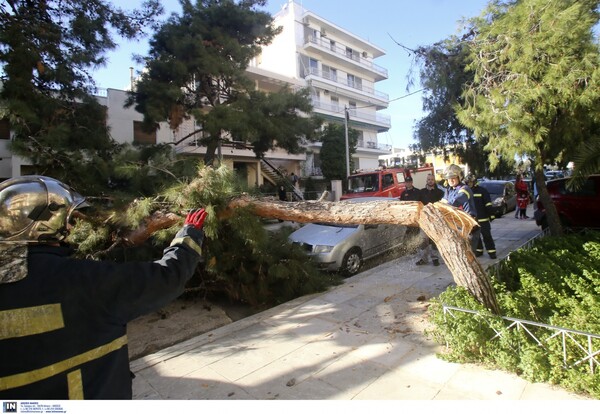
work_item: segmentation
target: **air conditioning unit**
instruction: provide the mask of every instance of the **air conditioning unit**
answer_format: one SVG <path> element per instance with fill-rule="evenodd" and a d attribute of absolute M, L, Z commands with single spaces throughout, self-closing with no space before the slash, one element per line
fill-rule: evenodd
<path fill-rule="evenodd" d="M 362 55 L 363 58 L 367 58 L 368 56 L 367 52 L 365 50 L 364 52 L 363 50 Z"/>
<path fill-rule="evenodd" d="M 327 34 L 325 29 L 323 28 L 321 28 L 321 37 L 327 37 Z"/>
<path fill-rule="evenodd" d="M 324 90 L 324 94 L 327 95 L 329 94 L 329 91 L 328 90 Z"/>

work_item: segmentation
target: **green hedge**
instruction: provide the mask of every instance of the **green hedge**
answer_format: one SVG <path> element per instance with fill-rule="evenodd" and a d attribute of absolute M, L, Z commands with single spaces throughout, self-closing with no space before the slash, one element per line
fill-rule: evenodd
<path fill-rule="evenodd" d="M 557 238 L 547 237 L 536 241 L 532 248 L 513 252 L 508 260 L 503 263 L 497 275 L 492 277 L 502 315 L 509 317 L 533 321 L 579 331 L 600 334 L 600 232 L 589 231 Z M 511 329 L 492 340 L 498 330 L 508 326 L 509 322 L 491 314 L 463 288 L 451 287 L 434 300 L 430 310 L 435 329 L 427 333 L 441 344 L 447 345 L 447 351 L 440 355 L 444 359 L 457 362 L 472 362 L 481 363 L 491 368 L 514 372 L 533 382 L 545 382 L 560 385 L 569 390 L 600 398 L 600 368 L 596 366 L 592 375 L 587 361 L 575 367 L 564 368 L 561 335 L 546 341 L 555 331 L 533 327 L 527 327 L 545 346 L 541 346 L 523 330 Z M 567 340 L 568 366 L 585 355 L 572 341 Z M 485 317 L 453 311 L 453 317 L 444 314 L 442 304 L 479 311 Z M 592 339 L 592 349 L 599 350 L 600 339 Z M 586 338 L 579 336 L 579 341 L 587 348 Z"/>

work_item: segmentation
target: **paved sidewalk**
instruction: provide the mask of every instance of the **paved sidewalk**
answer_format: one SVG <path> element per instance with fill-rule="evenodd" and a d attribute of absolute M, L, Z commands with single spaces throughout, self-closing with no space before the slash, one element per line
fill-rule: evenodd
<path fill-rule="evenodd" d="M 406 256 L 381 265 L 346 280 L 343 284 L 323 293 L 306 296 L 233 323 L 132 362 L 132 370 L 136 376 L 134 380 L 134 399 L 281 400 L 383 400 L 402 399 L 425 400 L 544 400 L 583 399 L 578 396 L 545 384 L 532 384 L 512 374 L 485 369 L 476 365 L 451 363 L 438 359 L 435 354 L 441 348 L 424 335 L 426 300 L 441 292 L 454 281 L 446 266 L 415 266 L 416 256 Z M 492 223 L 499 258 L 503 257 L 540 232 L 533 220 L 518 220 L 510 213 Z M 480 262 L 485 266 L 492 262 L 485 254 Z"/>

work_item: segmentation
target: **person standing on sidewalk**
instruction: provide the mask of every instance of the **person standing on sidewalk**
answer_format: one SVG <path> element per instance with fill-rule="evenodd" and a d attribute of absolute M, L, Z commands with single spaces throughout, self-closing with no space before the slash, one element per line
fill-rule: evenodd
<path fill-rule="evenodd" d="M 400 201 L 420 201 L 420 190 L 413 186 L 413 178 L 410 176 L 405 176 L 405 188 L 399 197 Z M 414 238 L 419 235 L 420 231 L 419 227 L 408 226 L 406 231 L 405 236 L 407 240 L 410 240 L 409 245 L 413 246 L 410 250 L 413 250 L 414 246 Z"/>
<path fill-rule="evenodd" d="M 492 208 L 491 198 L 489 192 L 484 188 L 478 185 L 477 178 L 474 174 L 471 174 L 466 178 L 466 182 L 472 190 L 474 198 L 477 214 L 477 220 L 479 224 L 481 234 L 477 243 L 475 254 L 478 257 L 482 256 L 484 251 L 484 244 L 490 258 L 495 259 L 497 258 L 495 244 L 491 232 L 491 223 L 495 218 Z"/>
<path fill-rule="evenodd" d="M 435 176 L 432 174 L 428 174 L 426 180 L 426 187 L 420 190 L 420 201 L 425 205 L 440 201 L 444 195 L 444 191 L 439 188 L 435 180 Z M 416 265 L 423 265 L 428 263 L 430 258 L 434 266 L 439 266 L 439 259 L 437 253 L 437 249 L 434 242 L 428 237 L 424 244 L 422 256 L 419 261 L 416 262 Z"/>
<path fill-rule="evenodd" d="M 461 210 L 470 215 L 475 220 L 477 220 L 477 215 L 473 193 L 469 186 L 462 182 L 461 181 L 463 173 L 461 168 L 455 164 L 451 164 L 445 169 L 444 176 L 448 183 L 442 202 L 445 202 Z M 470 236 L 471 247 L 474 253 L 475 253 L 480 235 L 480 229 L 478 225 L 472 229 Z"/>
<path fill-rule="evenodd" d="M 526 219 L 530 218 L 526 215 L 526 210 L 529 203 L 529 189 L 527 183 L 523 179 L 522 174 L 518 174 L 516 178 L 515 188 L 517 195 L 517 207 L 515 213 L 515 218 Z"/>

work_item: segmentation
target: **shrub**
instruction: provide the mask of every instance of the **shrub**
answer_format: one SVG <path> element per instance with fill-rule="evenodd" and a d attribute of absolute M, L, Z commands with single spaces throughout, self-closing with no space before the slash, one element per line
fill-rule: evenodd
<path fill-rule="evenodd" d="M 567 368 L 564 363 L 562 336 L 546 328 L 527 325 L 527 329 L 540 341 L 541 345 L 523 328 L 506 330 L 509 323 L 496 315 L 492 315 L 462 287 L 450 287 L 435 300 L 430 308 L 430 314 L 435 328 L 427 333 L 440 343 L 447 345 L 446 350 L 441 356 L 445 359 L 460 362 L 474 362 L 516 373 L 533 382 L 546 382 L 560 385 L 575 392 L 586 393 L 596 398 L 600 398 L 600 367 L 596 366 L 592 375 L 588 361 L 573 365 L 585 356 L 585 352 L 570 339 L 566 340 Z M 536 241 L 531 249 L 515 251 L 501 266 L 499 272 L 492 277 L 502 315 L 600 335 L 600 232 L 589 231 L 557 238 L 549 237 Z M 443 313 L 443 304 L 477 311 L 477 315 L 461 312 Z M 592 338 L 592 350 L 600 349 L 600 339 Z M 584 337 L 579 337 L 580 343 L 585 343 Z"/>

